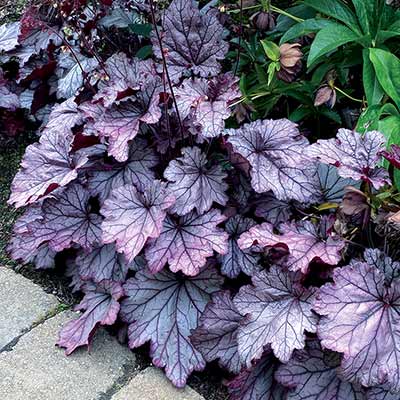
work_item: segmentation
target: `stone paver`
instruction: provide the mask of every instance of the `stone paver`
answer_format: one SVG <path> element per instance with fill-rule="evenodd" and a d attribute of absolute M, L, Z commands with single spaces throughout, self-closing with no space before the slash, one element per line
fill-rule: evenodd
<path fill-rule="evenodd" d="M 97 400 L 101 394 L 109 390 L 118 379 L 124 376 L 124 365 L 132 365 L 135 361 L 134 354 L 126 347 L 121 345 L 104 330 L 98 331 L 91 346 L 90 354 L 84 349 L 78 350 L 68 357 L 65 356 L 63 350 L 55 346 L 59 329 L 72 318 L 76 318 L 76 314 L 69 311 L 58 314 L 33 329 L 22 337 L 11 351 L 0 352 L 0 399 L 15 400 Z M 142 400 L 142 396 L 137 398 Z"/>
<path fill-rule="evenodd" d="M 22 276 L 9 269 L 4 267 L 0 267 L 0 302 L 1 306 L 0 319 L 0 350 L 6 345 L 19 336 L 34 324 L 40 321 L 57 308 L 58 302 L 54 296 L 45 293 L 41 288 Z"/>
<path fill-rule="evenodd" d="M 123 388 L 112 397 L 112 400 L 203 400 L 205 399 L 192 389 L 188 387 L 184 389 L 175 389 L 160 370 L 150 367 L 140 373 L 136 376 Z"/>

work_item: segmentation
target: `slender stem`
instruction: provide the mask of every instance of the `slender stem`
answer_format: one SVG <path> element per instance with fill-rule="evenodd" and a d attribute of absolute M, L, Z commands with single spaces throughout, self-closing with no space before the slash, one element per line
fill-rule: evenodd
<path fill-rule="evenodd" d="M 271 10 L 277 13 L 285 16 L 292 19 L 297 22 L 304 22 L 304 19 L 297 17 L 275 6 L 271 5 Z"/>
<path fill-rule="evenodd" d="M 240 0 L 240 29 L 238 45 L 237 56 L 236 63 L 234 71 L 234 75 L 238 74 L 237 73 L 240 61 L 241 50 L 241 46 L 243 29 L 243 0 Z"/>
<path fill-rule="evenodd" d="M 159 32 L 158 29 L 156 21 L 154 8 L 154 4 L 153 0 L 150 0 L 150 7 L 153 24 L 154 29 L 156 34 L 158 43 L 160 47 L 160 51 L 162 56 L 163 68 L 163 72 L 165 72 L 173 101 L 176 111 L 181 133 L 182 139 L 184 138 L 183 126 L 178 107 L 172 84 L 169 74 L 167 66 L 166 58 L 163 50 L 161 37 Z"/>
<path fill-rule="evenodd" d="M 345 92 L 339 88 L 335 86 L 333 86 L 334 89 L 346 97 L 353 101 L 357 102 L 364 103 L 364 100 L 358 99 L 353 97 Z"/>
<path fill-rule="evenodd" d="M 244 11 L 258 9 L 262 8 L 262 5 L 256 5 L 252 6 L 244 7 L 240 8 L 231 10 L 227 10 L 226 13 L 231 14 L 236 14 L 242 12 L 240 11 Z"/>

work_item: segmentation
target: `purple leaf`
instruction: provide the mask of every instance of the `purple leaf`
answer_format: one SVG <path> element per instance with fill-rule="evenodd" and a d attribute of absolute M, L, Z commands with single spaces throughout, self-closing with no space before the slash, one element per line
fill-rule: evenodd
<path fill-rule="evenodd" d="M 131 91 L 138 90 L 149 81 L 151 82 L 156 73 L 154 65 L 151 60 L 145 61 L 141 61 L 137 59 L 130 59 L 123 53 L 115 53 L 105 63 L 105 70 L 107 73 L 99 83 L 99 89 L 97 95 L 95 95 L 94 100 L 101 100 L 105 107 L 110 107 L 114 103 L 127 95 L 132 94 Z"/>
<path fill-rule="evenodd" d="M 307 139 L 300 134 L 295 124 L 286 119 L 278 120 L 260 120 L 244 125 L 238 129 L 230 129 L 225 132 L 229 135 L 228 142 L 232 144 L 234 150 L 249 161 L 252 168 L 251 172 L 252 186 L 256 192 L 261 193 L 271 190 L 279 200 L 295 199 L 299 201 L 306 202 L 316 194 L 312 182 L 312 177 L 315 172 L 316 166 L 307 159 L 304 154 L 309 145 Z"/>
<path fill-rule="evenodd" d="M 236 215 L 228 220 L 226 224 L 225 230 L 230 236 L 228 244 L 228 253 L 219 257 L 222 266 L 221 269 L 222 274 L 227 276 L 230 278 L 237 278 L 241 271 L 247 275 L 252 276 L 260 269 L 258 263 L 260 256 L 249 249 L 241 250 L 238 244 L 237 240 L 241 234 L 247 231 L 256 224 L 252 219 L 246 218 Z"/>
<path fill-rule="evenodd" d="M 367 394 L 366 399 L 369 400 L 399 400 L 399 393 L 392 393 L 384 388 L 376 387 L 377 388 L 372 388 L 368 390 L 367 389 Z"/>
<path fill-rule="evenodd" d="M 316 198 L 317 202 L 322 203 L 327 202 L 340 203 L 343 199 L 344 194 L 347 186 L 359 187 L 358 183 L 352 179 L 348 178 L 342 178 L 338 173 L 336 166 L 320 163 L 316 172 L 315 177 L 316 178 L 315 187 L 317 194 Z"/>
<path fill-rule="evenodd" d="M 78 319 L 69 322 L 64 326 L 59 334 L 58 346 L 66 348 L 65 354 L 69 355 L 77 348 L 81 346 L 89 345 L 92 338 L 98 325 L 112 325 L 116 320 L 120 309 L 120 305 L 118 301 L 124 294 L 122 286 L 118 283 L 107 281 L 103 281 L 97 284 L 88 283 L 84 287 L 85 296 L 81 302 L 75 308 L 75 310 L 86 310 Z"/>
<path fill-rule="evenodd" d="M 174 0 L 166 11 L 163 16 L 162 49 L 160 49 L 158 40 L 155 33 L 152 38 L 153 44 L 153 49 L 156 56 L 161 59 L 161 51 L 166 54 L 167 67 L 172 80 L 176 82 L 184 74 L 191 73 L 198 74 L 203 77 L 214 76 L 218 75 L 221 68 L 218 61 L 224 59 L 228 49 L 228 45 L 223 39 L 225 35 L 223 27 L 212 13 L 208 13 L 204 14 L 199 11 L 197 2 L 193 0 Z"/>
<path fill-rule="evenodd" d="M 142 91 L 140 100 L 133 102 L 129 100 L 119 105 L 113 105 L 110 109 L 106 109 L 99 104 L 85 104 L 80 107 L 86 116 L 92 123 L 92 128 L 100 137 L 108 139 L 108 153 L 113 156 L 118 161 L 123 162 L 127 160 L 129 156 L 129 142 L 135 138 L 139 131 L 141 123 L 155 123 L 161 118 L 161 112 L 159 106 L 159 88 L 156 84 L 147 91 Z"/>
<path fill-rule="evenodd" d="M 354 262 L 350 266 L 336 269 L 333 276 L 334 283 L 326 284 L 321 288 L 313 309 L 322 316 L 318 329 L 318 334 L 324 347 L 344 354 L 341 367 L 344 378 L 351 381 L 357 381 L 366 386 L 373 386 L 387 383 L 389 390 L 400 391 L 400 331 L 399 327 L 400 297 L 400 282 L 398 278 L 392 279 L 392 274 L 386 275 L 379 266 L 360 261 Z M 392 270 L 392 265 L 385 270 Z"/>
<path fill-rule="evenodd" d="M 201 79 L 188 79 L 183 82 L 180 87 L 175 89 L 175 94 L 179 111 L 182 118 L 190 117 L 194 125 L 199 126 L 202 136 L 206 138 L 212 138 L 220 135 L 224 128 L 224 121 L 231 116 L 230 104 L 241 95 L 237 83 L 239 79 L 230 73 L 219 76 L 211 80 Z"/>
<path fill-rule="evenodd" d="M 155 181 L 150 185 L 146 186 L 143 193 L 139 192 L 133 185 L 126 185 L 114 190 L 109 198 L 105 201 L 101 211 L 105 218 L 102 226 L 104 243 L 111 243 L 116 242 L 116 248 L 118 252 L 124 253 L 128 262 L 132 262 L 142 249 L 148 238 L 155 238 L 159 236 L 161 232 L 163 222 L 166 215 L 166 210 L 173 205 L 175 198 L 166 190 L 166 186 L 159 181 Z"/>
<path fill-rule="evenodd" d="M 345 245 L 344 241 L 330 234 L 330 221 L 323 217 L 319 226 L 318 226 L 309 221 L 302 221 L 304 222 L 282 224 L 279 228 L 282 234 L 278 235 L 273 232 L 273 226 L 267 222 L 252 228 L 247 232 L 241 235 L 238 244 L 241 249 L 246 249 L 255 244 L 263 247 L 284 244 L 288 248 L 290 255 L 286 262 L 290 270 L 304 273 L 308 273 L 309 264 L 315 260 L 319 260 L 330 265 L 336 265 L 341 259 L 341 252 Z"/>
<path fill-rule="evenodd" d="M 287 400 L 365 400 L 365 395 L 361 387 L 342 380 L 338 375 L 338 368 L 340 365 L 340 354 L 322 350 L 318 340 L 308 340 L 306 350 L 296 351 L 288 364 L 280 366 L 275 374 L 275 378 L 284 386 L 293 389 L 288 394 Z"/>
<path fill-rule="evenodd" d="M 185 275 L 194 276 L 199 273 L 206 263 L 208 257 L 210 257 L 214 254 L 214 250 L 220 254 L 225 254 L 228 250 L 228 234 L 216 226 L 222 222 L 227 218 L 218 210 L 213 209 L 205 214 L 199 215 L 194 212 L 182 217 L 178 218 L 170 216 L 165 220 L 161 233 L 157 239 L 150 241 L 150 245 L 146 250 L 146 258 L 148 261 L 150 271 L 155 273 L 163 269 L 167 262 L 171 271 L 175 272 L 182 271 Z"/>
<path fill-rule="evenodd" d="M 90 195 L 86 189 L 79 184 L 73 184 L 63 191 L 59 192 L 51 198 L 44 200 L 42 207 L 42 216 L 28 224 L 27 235 L 32 237 L 37 245 L 47 242 L 52 250 L 59 252 L 70 247 L 74 244 L 80 245 L 85 249 L 90 250 L 94 244 L 101 243 L 101 232 L 100 228 L 101 220 L 100 216 L 91 212 L 89 202 Z"/>
<path fill-rule="evenodd" d="M 20 31 L 20 22 L 14 22 L 12 23 L 0 25 L 0 52 L 5 51 L 9 51 L 14 49 L 19 45 L 18 39 Z"/>
<path fill-rule="evenodd" d="M 236 374 L 240 372 L 242 365 L 239 356 L 238 350 L 237 333 L 242 316 L 239 313 L 234 305 L 229 291 L 223 291 L 213 295 L 212 300 L 207 306 L 200 319 L 198 328 L 192 332 L 191 341 L 195 347 L 204 357 L 207 363 L 218 359 L 221 366 Z"/>
<path fill-rule="evenodd" d="M 49 116 L 48 121 L 45 128 L 45 132 L 50 130 L 63 131 L 66 136 L 70 135 L 71 129 L 83 122 L 82 116 L 78 109 L 78 107 L 73 98 L 71 98 L 63 102 L 54 106 Z"/>
<path fill-rule="evenodd" d="M 39 54 L 43 50 L 47 49 L 51 43 L 57 47 L 61 45 L 62 41 L 63 33 L 58 33 L 58 28 L 54 26 L 45 27 L 40 25 L 39 27 L 35 27 L 26 32 L 20 34 L 19 39 L 20 44 L 25 48 L 31 48 L 33 54 Z"/>
<path fill-rule="evenodd" d="M 129 344 L 130 348 L 137 348 L 150 340 L 151 346 L 150 354 L 154 363 L 158 368 L 166 367 L 166 374 L 176 387 L 184 387 L 188 376 L 194 370 L 202 370 L 205 366 L 205 361 L 202 356 L 191 344 L 189 338 L 191 330 L 197 328 L 199 318 L 209 300 L 211 294 L 219 290 L 222 280 L 213 268 L 208 267 L 195 278 L 179 278 L 166 270 L 153 276 L 150 272 L 139 271 L 133 279 L 129 279 L 124 287 L 125 292 L 128 297 L 122 302 L 121 313 L 123 320 L 129 323 Z"/>
<path fill-rule="evenodd" d="M 277 366 L 277 363 L 271 353 L 264 355 L 260 361 L 258 362 L 248 370 L 244 370 L 236 377 L 227 384 L 230 395 L 230 400 L 280 400 L 285 399 L 285 392 L 283 388 L 274 381 L 274 373 Z"/>
<path fill-rule="evenodd" d="M 98 62 L 96 58 L 88 58 L 75 51 L 73 56 L 68 53 L 63 52 L 59 61 L 59 66 L 58 75 L 59 77 L 57 85 L 57 98 L 69 98 L 75 96 L 78 90 L 84 84 L 84 74 L 90 73 L 98 67 Z"/>
<path fill-rule="evenodd" d="M 252 278 L 253 286 L 249 285 L 241 288 L 239 293 L 234 299 L 234 303 L 241 314 L 247 318 L 242 322 L 238 332 L 239 352 L 241 358 L 249 369 L 253 361 L 261 358 L 266 346 L 271 346 L 276 356 L 283 362 L 287 362 L 295 349 L 302 349 L 305 345 L 305 331 L 316 333 L 318 318 L 311 310 L 315 291 L 306 289 L 301 285 L 301 274 L 287 272 L 276 266 L 272 266 L 268 273 L 262 271 Z"/>
<path fill-rule="evenodd" d="M 380 152 L 385 149 L 386 140 L 380 132 L 376 131 L 367 132 L 362 134 L 345 129 L 339 129 L 337 137 L 333 139 L 323 140 L 319 140 L 314 144 L 310 146 L 307 152 L 310 156 L 315 158 L 326 164 L 330 164 L 337 167 L 339 175 L 344 178 L 350 178 L 356 180 L 363 180 L 371 184 L 377 189 L 390 182 L 387 171 L 382 168 L 377 168 L 381 158 Z"/>
<path fill-rule="evenodd" d="M 31 225 L 33 222 L 42 220 L 42 215 L 40 207 L 30 206 L 21 217 L 19 217 L 14 225 L 13 234 L 8 247 L 7 250 L 11 255 L 13 259 L 25 263 L 23 264 L 34 263 L 37 269 L 49 269 L 54 267 L 54 258 L 56 254 L 55 250 L 50 249 L 47 243 L 42 243 L 42 241 L 33 235 L 31 231 Z"/>
<path fill-rule="evenodd" d="M 1 108 L 5 108 L 10 110 L 14 110 L 19 107 L 21 106 L 20 101 L 20 100 L 17 94 L 13 93 L 12 92 L 9 87 L 7 80 L 3 77 L 3 73 L 1 69 L 0 70 L 0 106 Z M 1 30 L 1 25 L 0 28 Z"/>
<path fill-rule="evenodd" d="M 164 177 L 171 182 L 168 186 L 176 197 L 176 202 L 171 210 L 179 215 L 184 215 L 196 208 L 197 212 L 201 214 L 209 210 L 214 202 L 225 205 L 229 197 L 225 193 L 228 187 L 224 180 L 227 176 L 219 165 L 208 167 L 208 161 L 206 155 L 197 147 L 187 148 L 182 149 L 182 157 L 171 161 L 169 165 L 164 172 Z"/>
<path fill-rule="evenodd" d="M 261 195 L 259 195 L 256 201 L 256 207 L 255 214 L 257 217 L 264 218 L 268 222 L 276 226 L 277 226 L 281 223 L 289 221 L 293 211 L 293 207 L 291 205 L 288 201 L 279 200 L 274 196 L 273 192 L 268 192 Z"/>
<path fill-rule="evenodd" d="M 158 159 L 153 149 L 149 147 L 146 141 L 140 138 L 135 138 L 129 148 L 129 156 L 127 161 L 123 163 L 101 163 L 89 173 L 89 189 L 93 195 L 98 195 L 102 202 L 109 197 L 113 190 L 128 184 L 135 185 L 138 189 L 143 185 L 151 184 L 155 178 L 154 172 L 150 169 L 157 165 Z"/>
<path fill-rule="evenodd" d="M 82 279 L 87 280 L 91 280 L 95 282 L 100 282 L 104 280 L 107 280 L 115 282 L 125 282 L 129 267 L 129 264 L 125 261 L 124 256 L 116 252 L 114 244 L 108 244 L 96 248 L 89 253 L 82 251 L 80 253 L 76 260 L 76 263 L 79 268 L 79 272 Z"/>
<path fill-rule="evenodd" d="M 39 141 L 27 147 L 24 157 L 21 163 L 21 168 L 15 177 L 12 184 L 12 193 L 9 200 L 9 204 L 13 204 L 17 207 L 21 207 L 35 202 L 42 197 L 47 196 L 58 187 L 64 186 L 77 178 L 79 169 L 88 162 L 88 157 L 84 155 L 71 156 L 70 153 L 74 137 L 72 132 L 67 133 L 62 130 L 51 129 L 44 132 Z"/>
<path fill-rule="evenodd" d="M 400 169 L 400 146 L 396 144 L 392 144 L 390 150 L 390 151 L 385 150 L 381 151 L 381 155 L 392 164 L 395 168 Z"/>

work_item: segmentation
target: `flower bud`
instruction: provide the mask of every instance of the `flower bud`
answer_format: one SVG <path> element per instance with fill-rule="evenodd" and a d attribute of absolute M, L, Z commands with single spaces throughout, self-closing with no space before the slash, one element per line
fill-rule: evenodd
<path fill-rule="evenodd" d="M 316 95 L 314 103 L 314 106 L 318 107 L 324 104 L 325 104 L 332 109 L 336 102 L 336 92 L 333 88 L 328 85 L 324 85 L 319 88 Z"/>

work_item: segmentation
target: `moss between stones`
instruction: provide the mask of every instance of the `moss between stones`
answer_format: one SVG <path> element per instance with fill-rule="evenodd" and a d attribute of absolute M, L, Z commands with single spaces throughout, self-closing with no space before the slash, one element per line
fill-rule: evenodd
<path fill-rule="evenodd" d="M 9 257 L 6 250 L 14 222 L 21 213 L 22 212 L 6 204 L 10 194 L 10 184 L 19 167 L 20 161 L 24 153 L 25 145 L 20 145 L 14 148 L 1 149 L 0 154 L 0 266 L 16 267 L 16 263 L 12 260 Z"/>

